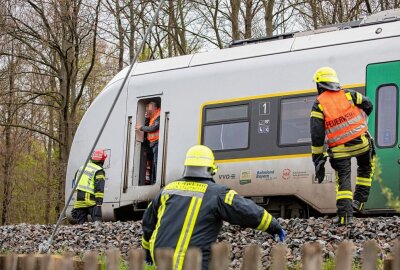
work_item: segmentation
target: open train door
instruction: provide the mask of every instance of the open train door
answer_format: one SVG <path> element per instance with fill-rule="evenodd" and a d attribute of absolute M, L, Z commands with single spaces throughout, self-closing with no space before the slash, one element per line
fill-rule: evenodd
<path fill-rule="evenodd" d="M 400 100 L 399 97 L 400 75 L 400 61 L 379 63 L 367 65 L 366 88 L 366 94 L 374 104 L 374 109 L 369 118 L 369 129 L 375 140 L 377 154 L 380 164 L 381 175 L 383 186 L 391 189 L 392 193 L 396 196 L 400 196 L 400 139 L 399 128 L 400 124 L 399 113 Z M 377 182 L 373 180 L 370 196 L 366 208 L 369 209 L 380 209 L 387 208 L 385 196 L 382 193 L 381 188 Z"/>
<path fill-rule="evenodd" d="M 131 205 L 133 200 L 134 205 L 144 202 L 147 208 L 147 201 L 153 198 L 158 191 L 165 185 L 166 156 L 168 136 L 169 114 L 163 107 L 162 101 L 162 94 L 156 94 L 145 96 L 132 96 L 128 98 L 126 138 L 125 147 L 124 171 L 121 188 L 121 207 L 128 204 Z M 148 140 L 146 132 L 135 130 L 136 125 L 148 126 L 150 118 L 146 114 L 146 106 L 154 102 L 160 110 L 159 134 L 158 147 L 158 152 L 156 156 L 153 154 L 154 149 Z"/>
<path fill-rule="evenodd" d="M 162 163 L 162 143 L 158 142 L 158 140 L 152 143 L 147 138 L 147 133 L 142 131 L 136 131 L 135 136 L 133 158 L 133 182 L 135 186 L 143 186 L 156 185 L 160 187 L 161 183 L 156 179 L 160 179 L 160 173 L 158 169 Z M 154 97 L 138 98 L 137 102 L 136 123 L 145 126 L 151 125 L 150 118 L 146 117 L 145 116 L 147 110 L 146 106 L 152 103 L 161 111 L 161 96 L 152 96 Z M 165 128 L 161 120 L 163 116 L 160 111 L 160 118 L 158 135 L 162 140 L 163 136 L 159 133 Z M 157 146 L 151 146 L 153 143 Z"/>

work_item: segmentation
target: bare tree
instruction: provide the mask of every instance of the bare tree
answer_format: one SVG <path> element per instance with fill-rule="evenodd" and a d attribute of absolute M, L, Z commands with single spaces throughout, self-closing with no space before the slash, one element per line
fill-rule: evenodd
<path fill-rule="evenodd" d="M 17 59 L 13 56 L 15 54 L 13 41 L 11 41 L 11 53 L 8 59 L 7 69 L 6 70 L 7 74 L 6 76 L 8 85 L 4 88 L 9 90 L 5 95 L 6 101 L 4 105 L 4 109 L 2 112 L 4 116 L 4 123 L 7 123 L 4 127 L 3 132 L 4 147 L 1 152 L 2 159 L 3 187 L 2 211 L 1 220 L 2 225 L 6 224 L 8 218 L 8 214 L 11 201 L 11 195 L 13 187 L 14 186 L 11 178 L 12 172 L 13 162 L 13 158 L 12 133 L 12 126 L 14 123 L 14 109 L 13 103 L 15 88 Z"/>
<path fill-rule="evenodd" d="M 80 0 L 49 1 L 37 0 L 29 0 L 24 3 L 12 2 L 7 11 L 7 22 L 3 28 L 7 34 L 22 44 L 24 50 L 14 56 L 25 60 L 35 66 L 46 76 L 57 78 L 58 108 L 58 135 L 59 157 L 61 168 L 58 190 L 59 202 L 55 211 L 59 212 L 63 203 L 65 170 L 71 144 L 78 123 L 77 114 L 78 104 L 84 92 L 87 80 L 93 68 L 96 52 L 97 27 L 98 21 L 100 1 L 95 2 L 95 7 L 84 5 Z M 27 126 L 17 126 L 43 134 L 55 140 L 55 138 L 45 131 Z M 6 51 L 3 55 L 10 55 Z M 82 59 L 87 63 L 83 65 Z"/>
<path fill-rule="evenodd" d="M 239 40 L 240 38 L 239 18 L 240 4 L 240 0 L 230 0 L 231 8 L 230 16 L 230 20 L 232 25 L 232 39 L 235 40 Z"/>

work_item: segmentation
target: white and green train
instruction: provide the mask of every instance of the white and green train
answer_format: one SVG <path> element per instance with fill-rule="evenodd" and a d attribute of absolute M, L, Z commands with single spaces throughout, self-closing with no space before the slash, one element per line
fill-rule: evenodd
<path fill-rule="evenodd" d="M 305 217 L 315 214 L 327 214 L 336 212 L 334 172 L 327 164 L 326 178 L 321 185 L 314 180 L 314 168 L 311 158 L 309 120 L 311 108 L 317 94 L 312 77 L 315 70 L 322 66 L 330 66 L 336 70 L 343 87 L 353 89 L 367 95 L 374 104 L 374 110 L 369 119 L 369 128 L 376 141 L 377 151 L 381 164 L 383 183 L 396 195 L 400 194 L 399 88 L 400 84 L 400 10 L 392 10 L 369 16 L 360 21 L 313 31 L 290 34 L 259 40 L 250 40 L 234 43 L 231 48 L 136 64 L 126 84 L 96 148 L 107 149 L 105 200 L 103 206 L 103 216 L 105 220 L 122 220 L 132 218 L 136 212 L 145 209 L 149 200 L 168 182 L 181 178 L 185 153 L 190 146 L 199 143 L 205 144 L 214 150 L 219 170 L 214 179 L 218 182 L 234 189 L 240 194 L 254 200 L 274 213 L 287 217 Z M 66 195 L 71 192 L 74 175 L 87 156 L 126 73 L 127 67 L 113 78 L 95 100 L 84 116 L 76 133 L 71 150 L 67 173 Z M 145 103 L 156 100 L 161 106 L 161 121 L 158 156 L 157 179 L 155 185 L 145 185 L 146 164 L 142 142 L 143 135 L 134 131 L 135 124 L 144 122 Z M 369 201 L 366 207 L 368 211 L 381 212 L 390 211 L 377 183 L 374 181 Z M 355 179 L 356 167 L 353 163 L 352 178 Z"/>

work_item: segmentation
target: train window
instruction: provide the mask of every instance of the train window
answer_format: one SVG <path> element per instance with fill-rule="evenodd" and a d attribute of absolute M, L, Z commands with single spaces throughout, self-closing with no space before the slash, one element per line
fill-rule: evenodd
<path fill-rule="evenodd" d="M 398 110 L 397 106 L 398 100 L 398 88 L 394 85 L 385 85 L 379 87 L 377 91 L 377 145 L 380 147 L 391 147 L 396 144 L 397 136 L 397 124 Z"/>
<path fill-rule="evenodd" d="M 280 123 L 280 128 L 279 145 L 285 145 L 302 144 L 311 142 L 310 129 L 309 125 L 310 113 L 314 102 L 316 97 L 314 96 L 305 96 L 307 97 L 286 98 L 281 100 Z"/>
<path fill-rule="evenodd" d="M 105 152 L 107 156 L 106 160 L 104 161 L 103 168 L 105 169 L 109 169 L 110 167 L 111 161 L 110 163 L 111 157 L 111 149 L 104 149 Z"/>
<path fill-rule="evenodd" d="M 249 122 L 243 122 L 239 123 L 235 123 L 204 126 L 204 144 L 208 146 L 213 150 L 225 150 L 236 149 L 247 148 L 248 144 L 248 138 Z"/>
<path fill-rule="evenodd" d="M 203 130 L 203 143 L 208 146 L 213 150 L 223 150 L 244 149 L 248 147 L 249 141 L 249 127 L 248 104 L 239 104 L 241 105 L 236 105 L 220 107 L 205 108 L 205 116 Z"/>
<path fill-rule="evenodd" d="M 206 109 L 206 122 L 223 121 L 237 119 L 247 119 L 248 115 L 248 105 L 235 105 L 237 106 L 232 106 L 216 108 L 212 108 Z"/>

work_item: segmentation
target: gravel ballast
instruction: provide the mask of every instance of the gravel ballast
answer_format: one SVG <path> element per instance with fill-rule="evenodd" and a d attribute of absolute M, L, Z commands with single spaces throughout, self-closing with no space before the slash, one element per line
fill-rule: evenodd
<path fill-rule="evenodd" d="M 400 217 L 393 217 L 365 218 L 356 218 L 352 226 L 344 227 L 338 227 L 332 224 L 331 219 L 327 218 L 292 219 L 279 219 L 281 225 L 285 228 L 287 235 L 285 243 L 288 248 L 287 259 L 291 265 L 301 260 L 301 247 L 308 242 L 319 242 L 322 247 L 324 257 L 334 257 L 337 245 L 344 240 L 352 240 L 355 246 L 354 257 L 359 258 L 364 240 L 375 239 L 380 249 L 380 256 L 384 257 L 391 252 L 393 241 L 400 237 Z M 140 221 L 135 222 L 99 222 L 80 225 L 61 226 L 54 240 L 52 247 L 52 253 L 61 253 L 69 251 L 77 255 L 81 255 L 90 250 L 96 250 L 100 252 L 113 248 L 119 248 L 122 254 L 126 255 L 130 248 L 139 248 L 141 244 L 141 238 L 142 234 Z M 17 225 L 9 225 L 0 227 L 0 250 L 3 254 L 11 252 L 21 254 L 38 252 L 39 245 L 47 241 L 55 226 L 51 225 L 39 225 L 19 224 Z M 256 244 L 262 247 L 263 266 L 269 265 L 271 249 L 277 243 L 269 234 L 251 229 L 245 229 L 225 223 L 217 240 L 231 243 L 232 259 L 231 268 L 239 269 L 244 248 L 251 244 Z"/>

